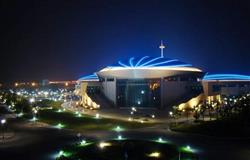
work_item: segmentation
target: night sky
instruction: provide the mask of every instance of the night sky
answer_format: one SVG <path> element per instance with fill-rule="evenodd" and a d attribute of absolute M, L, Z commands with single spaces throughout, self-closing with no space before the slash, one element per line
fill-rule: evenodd
<path fill-rule="evenodd" d="M 145 1 L 127 0 L 122 1 L 116 0 L 91 0 L 87 1 L 81 0 L 61 0 L 55 1 L 49 0 L 29 1 L 21 0 L 15 1 L 9 0 L 1 1 L 0 8 L 0 37 L 1 41 L 0 54 L 0 61 L 1 82 L 24 81 L 48 79 L 53 80 L 73 80 L 96 71 L 119 60 L 146 55 L 151 56 L 160 56 L 160 52 L 159 48 L 160 40 L 164 41 L 167 47 L 165 50 L 165 57 L 175 58 L 193 65 L 211 73 L 229 73 L 250 74 L 250 1 L 231 0 L 185 0 L 181 1 L 175 0 L 170 1 L 164 0 L 143 0 Z"/>

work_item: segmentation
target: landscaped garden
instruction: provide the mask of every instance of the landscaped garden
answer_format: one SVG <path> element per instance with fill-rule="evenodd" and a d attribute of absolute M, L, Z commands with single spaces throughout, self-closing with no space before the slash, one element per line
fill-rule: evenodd
<path fill-rule="evenodd" d="M 198 159 L 198 154 L 197 156 L 196 151 L 189 146 L 178 147 L 175 145 L 161 139 L 153 140 L 143 140 L 123 139 L 121 136 L 116 139 L 107 141 L 98 142 L 94 142 L 83 140 L 78 143 L 73 145 L 67 146 L 62 149 L 55 154 L 55 158 L 59 160 L 67 160 L 80 159 L 91 160 L 95 159 L 102 160 L 111 160 L 109 159 L 122 160 L 126 159 L 133 160 L 137 160 L 141 159 L 148 160 L 158 159 L 165 160 L 174 160 L 185 159 L 194 160 Z"/>

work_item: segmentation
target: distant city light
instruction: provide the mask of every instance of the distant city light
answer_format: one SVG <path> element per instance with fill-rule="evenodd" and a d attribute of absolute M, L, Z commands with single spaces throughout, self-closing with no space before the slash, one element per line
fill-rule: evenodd
<path fill-rule="evenodd" d="M 34 98 L 30 98 L 29 101 L 31 103 L 35 102 L 35 99 Z"/>

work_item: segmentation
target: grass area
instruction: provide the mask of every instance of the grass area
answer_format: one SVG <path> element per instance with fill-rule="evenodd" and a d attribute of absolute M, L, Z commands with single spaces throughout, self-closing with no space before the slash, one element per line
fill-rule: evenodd
<path fill-rule="evenodd" d="M 86 160 L 94 160 L 92 159 L 104 160 L 113 159 L 120 160 L 127 159 L 124 157 L 129 157 L 129 159 L 136 160 L 140 159 L 149 160 L 161 159 L 162 160 L 173 160 L 179 158 L 179 150 L 181 155 L 181 159 L 197 160 L 199 156 L 189 150 L 188 151 L 184 150 L 180 150 L 177 146 L 173 144 L 163 143 L 157 143 L 152 141 L 144 140 L 132 140 L 126 139 L 124 140 L 112 140 L 99 143 L 91 142 L 86 141 L 84 145 L 78 144 L 67 146 L 60 150 L 57 156 L 57 160 L 65 160 L 65 159 L 69 160 L 80 159 L 84 158 Z"/>
<path fill-rule="evenodd" d="M 148 127 L 156 124 L 151 124 L 145 123 L 143 124 L 136 122 L 123 121 L 114 119 L 100 118 L 98 119 L 94 117 L 87 115 L 83 115 L 79 118 L 78 115 L 71 112 L 58 112 L 57 110 L 53 109 L 47 109 L 43 110 L 40 110 L 39 115 L 39 121 L 47 123 L 51 125 L 57 125 L 60 123 L 62 125 L 57 127 L 64 127 L 70 129 L 77 130 L 75 131 L 94 130 L 112 130 L 119 125 L 121 129 L 132 129 L 137 128 Z"/>
<path fill-rule="evenodd" d="M 179 132 L 193 133 L 219 137 L 249 137 L 250 133 L 250 126 L 243 126 L 238 124 L 238 123 L 230 121 L 223 121 L 219 120 L 221 121 L 204 121 L 197 123 L 184 123 L 175 125 L 171 125 L 171 130 Z"/>

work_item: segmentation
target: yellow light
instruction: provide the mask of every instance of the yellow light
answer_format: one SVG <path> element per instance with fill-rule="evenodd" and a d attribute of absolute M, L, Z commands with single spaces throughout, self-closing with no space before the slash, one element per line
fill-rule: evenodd
<path fill-rule="evenodd" d="M 148 155 L 150 157 L 159 158 L 160 156 L 160 152 L 153 152 Z"/>
<path fill-rule="evenodd" d="M 99 146 L 102 150 L 104 147 L 111 146 L 111 143 L 103 142 L 102 141 L 99 145 Z"/>
<path fill-rule="evenodd" d="M 67 81 L 65 84 L 65 86 L 68 86 L 69 85 Z"/>
<path fill-rule="evenodd" d="M 34 82 L 32 82 L 31 85 L 34 86 L 37 84 Z"/>
<path fill-rule="evenodd" d="M 16 87 L 19 85 L 16 81 L 15 86 Z"/>

